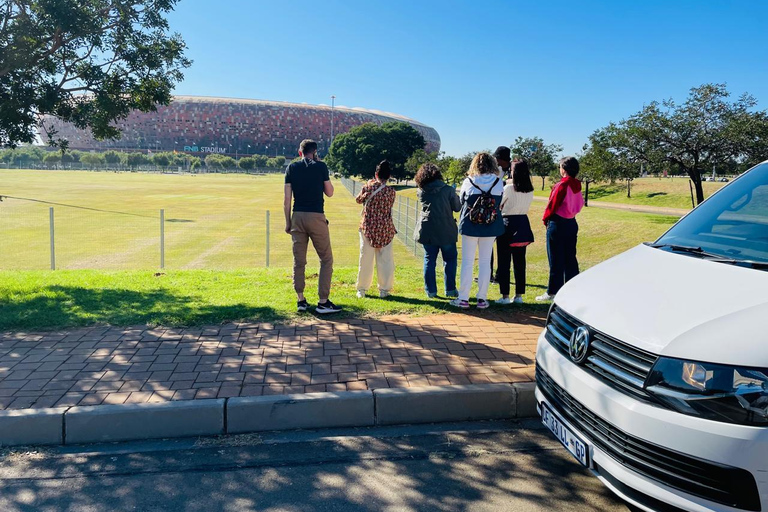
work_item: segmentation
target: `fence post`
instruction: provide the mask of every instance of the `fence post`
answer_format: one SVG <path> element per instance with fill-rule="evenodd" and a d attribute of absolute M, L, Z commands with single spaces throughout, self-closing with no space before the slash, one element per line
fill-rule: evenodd
<path fill-rule="evenodd" d="M 49 206 L 49 220 L 50 242 L 50 260 L 51 270 L 56 270 L 55 259 L 55 240 L 54 217 L 54 208 Z"/>
<path fill-rule="evenodd" d="M 399 233 L 402 232 L 401 223 L 401 209 L 402 197 L 398 196 L 397 199 L 398 199 L 397 204 L 397 230 Z M 402 234 L 401 237 L 402 239 Z"/>
<path fill-rule="evenodd" d="M 415 228 L 418 212 L 418 201 L 414 201 L 414 209 L 413 207 L 414 216 L 412 221 L 412 225 L 414 230 L 412 233 L 415 233 Z M 417 249 L 417 244 L 415 238 L 415 236 L 412 236 L 413 249 L 414 255 L 418 256 Z"/>
<path fill-rule="evenodd" d="M 164 251 L 164 209 L 160 209 L 160 269 L 164 269 L 165 258 Z"/>
<path fill-rule="evenodd" d="M 270 267 L 270 212 L 268 209 L 266 212 L 266 267 Z"/>
<path fill-rule="evenodd" d="M 405 225 L 405 229 L 404 229 L 406 236 L 405 244 L 407 248 L 409 243 L 408 228 L 410 224 L 409 220 L 410 214 L 410 198 L 406 196 L 406 206 Z"/>

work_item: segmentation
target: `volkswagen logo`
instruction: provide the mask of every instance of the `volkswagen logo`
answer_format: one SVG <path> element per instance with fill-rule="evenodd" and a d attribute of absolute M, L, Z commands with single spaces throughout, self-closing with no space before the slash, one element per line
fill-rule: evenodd
<path fill-rule="evenodd" d="M 571 334 L 569 345 L 569 354 L 573 362 L 577 364 L 581 364 L 586 359 L 589 352 L 590 338 L 590 332 L 588 328 L 584 326 L 580 326 Z"/>

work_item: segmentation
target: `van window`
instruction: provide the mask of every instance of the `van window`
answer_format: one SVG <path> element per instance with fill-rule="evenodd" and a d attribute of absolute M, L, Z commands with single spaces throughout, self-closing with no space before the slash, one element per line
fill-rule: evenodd
<path fill-rule="evenodd" d="M 677 246 L 700 249 L 702 254 L 734 261 L 768 263 L 768 164 L 764 163 L 752 169 L 722 189 L 674 226 L 653 245 L 660 247 L 665 246 Z M 690 256 L 697 253 L 689 251 L 684 253 Z"/>

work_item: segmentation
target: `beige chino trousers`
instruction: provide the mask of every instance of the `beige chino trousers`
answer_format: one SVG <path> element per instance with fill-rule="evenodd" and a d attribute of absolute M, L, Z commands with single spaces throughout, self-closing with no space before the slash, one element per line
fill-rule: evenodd
<path fill-rule="evenodd" d="M 293 212 L 291 219 L 291 233 L 293 244 L 293 255 L 294 259 L 293 272 L 293 282 L 296 293 L 304 293 L 305 285 L 305 271 L 307 260 L 308 241 L 311 240 L 320 260 L 320 266 L 318 284 L 318 293 L 319 301 L 323 302 L 329 298 L 333 269 L 333 257 L 328 222 L 324 214 L 311 212 Z"/>
<path fill-rule="evenodd" d="M 395 268 L 394 259 L 394 250 L 392 242 L 382 248 L 374 248 L 362 232 L 360 232 L 360 248 L 359 269 L 357 281 L 356 290 L 365 291 L 372 285 L 374 270 L 374 259 L 376 265 L 379 291 L 390 292 L 394 285 L 394 272 Z"/>

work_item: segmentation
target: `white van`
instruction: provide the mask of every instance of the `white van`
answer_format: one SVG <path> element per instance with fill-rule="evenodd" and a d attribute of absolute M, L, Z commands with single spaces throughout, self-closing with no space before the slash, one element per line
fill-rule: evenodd
<path fill-rule="evenodd" d="M 577 276 L 558 293 L 548 315 L 546 328 L 539 338 L 536 359 L 536 395 L 542 420 L 573 455 L 615 493 L 641 509 L 649 511 L 768 511 L 768 161 L 755 167 L 719 191 L 676 224 L 656 242 L 638 246 Z"/>

